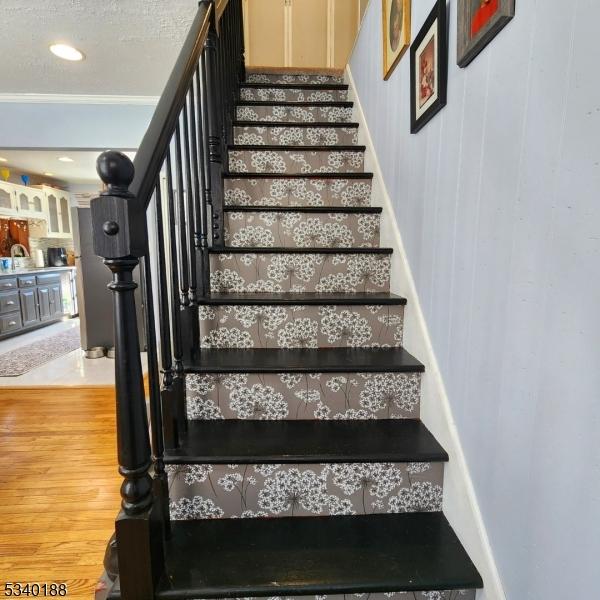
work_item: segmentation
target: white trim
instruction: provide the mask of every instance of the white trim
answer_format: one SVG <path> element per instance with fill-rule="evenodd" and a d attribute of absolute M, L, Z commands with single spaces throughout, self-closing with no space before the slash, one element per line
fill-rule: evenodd
<path fill-rule="evenodd" d="M 383 208 L 381 223 L 381 246 L 393 247 L 392 264 L 392 291 L 406 297 L 408 302 L 405 312 L 404 331 L 404 344 L 427 366 L 422 385 L 421 416 L 423 421 L 449 454 L 449 463 L 445 466 L 443 510 L 482 576 L 485 587 L 477 593 L 478 600 L 507 600 L 489 541 L 455 423 L 447 394 L 434 351 L 396 218 L 356 89 L 349 64 L 346 68 L 346 79 L 350 87 L 349 94 L 354 103 L 353 119 L 359 123 L 359 143 L 366 145 L 365 160 L 365 169 L 374 172 L 373 183 L 372 204 Z"/>
<path fill-rule="evenodd" d="M 155 96 L 108 95 L 63 94 L 14 93 L 0 93 L 0 103 L 39 104 L 75 104 L 98 105 L 131 105 L 154 106 L 158 103 L 159 97 Z"/>

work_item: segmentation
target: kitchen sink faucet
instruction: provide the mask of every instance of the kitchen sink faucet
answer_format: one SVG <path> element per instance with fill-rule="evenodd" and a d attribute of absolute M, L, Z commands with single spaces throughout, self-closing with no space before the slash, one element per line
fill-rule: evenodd
<path fill-rule="evenodd" d="M 16 250 L 21 249 L 23 252 L 25 257 L 30 257 L 30 255 L 27 249 L 24 245 L 18 243 L 12 245 L 10 251 L 12 265 L 12 269 L 13 273 L 16 269 L 15 264 L 15 258 Z"/>

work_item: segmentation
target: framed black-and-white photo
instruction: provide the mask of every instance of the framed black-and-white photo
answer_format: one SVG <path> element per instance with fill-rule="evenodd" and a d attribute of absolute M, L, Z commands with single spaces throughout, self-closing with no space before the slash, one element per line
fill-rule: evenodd
<path fill-rule="evenodd" d="M 461 67 L 466 67 L 491 41 L 507 24 L 513 17 L 515 13 L 515 0 L 458 0 L 457 64 Z"/>
<path fill-rule="evenodd" d="M 448 50 L 446 20 L 446 0 L 437 0 L 436 4 L 414 40 L 410 50 L 411 69 L 411 133 L 416 133 L 446 104 L 447 86 Z"/>

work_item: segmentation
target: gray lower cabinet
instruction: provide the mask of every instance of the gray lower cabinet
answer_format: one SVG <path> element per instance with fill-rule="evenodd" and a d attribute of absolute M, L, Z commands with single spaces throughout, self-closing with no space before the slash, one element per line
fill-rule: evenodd
<path fill-rule="evenodd" d="M 39 311 L 39 317 L 41 321 L 45 321 L 50 319 L 52 317 L 50 303 L 50 287 L 38 287 L 37 290 L 38 301 Z"/>
<path fill-rule="evenodd" d="M 52 285 L 50 288 L 50 304 L 51 318 L 61 317 L 64 313 L 63 311 L 62 294 L 61 285 L 59 284 L 57 285 Z"/>
<path fill-rule="evenodd" d="M 22 326 L 26 327 L 37 324 L 39 320 L 37 308 L 37 299 L 36 288 L 30 289 L 20 290 L 19 294 L 20 298 L 20 303 L 22 322 Z"/>
<path fill-rule="evenodd" d="M 15 313 L 8 315 L 0 316 L 0 335 L 10 334 L 19 330 L 22 329 L 22 324 L 21 317 L 19 313 Z"/>
<path fill-rule="evenodd" d="M 64 315 L 62 296 L 61 277 L 60 272 L 40 273 L 10 277 L 0 277 L 0 339 L 35 327 L 58 320 Z"/>

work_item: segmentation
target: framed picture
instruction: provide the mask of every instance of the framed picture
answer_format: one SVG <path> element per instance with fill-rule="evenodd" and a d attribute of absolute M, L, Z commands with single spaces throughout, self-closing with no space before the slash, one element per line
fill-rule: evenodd
<path fill-rule="evenodd" d="M 383 30 L 383 72 L 384 80 L 388 80 L 394 69 L 403 55 L 410 45 L 411 27 L 411 0 L 382 0 Z"/>
<path fill-rule="evenodd" d="M 438 0 L 412 44 L 410 52 L 411 90 L 411 133 L 416 133 L 446 104 L 447 86 L 448 51 L 446 17 L 446 0 Z"/>
<path fill-rule="evenodd" d="M 513 17 L 515 13 L 515 0 L 458 0 L 458 32 L 457 41 L 458 47 L 457 52 L 458 58 L 457 62 L 460 67 L 466 67 L 506 25 Z"/>

